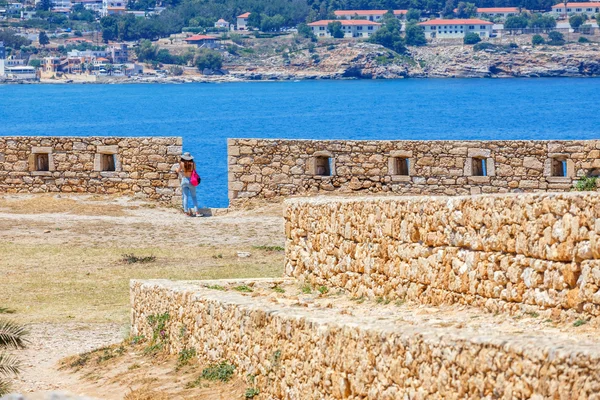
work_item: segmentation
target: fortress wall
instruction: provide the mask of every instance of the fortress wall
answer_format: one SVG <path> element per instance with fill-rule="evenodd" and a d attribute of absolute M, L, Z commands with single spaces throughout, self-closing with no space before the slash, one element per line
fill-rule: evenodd
<path fill-rule="evenodd" d="M 379 197 L 346 199 L 331 197 L 286 200 L 285 222 L 286 238 L 286 275 L 318 285 L 345 289 L 356 296 L 396 298 L 406 298 L 429 304 L 460 303 L 473 304 L 497 311 L 501 309 L 548 308 L 597 316 L 600 311 L 600 194 L 593 192 L 519 194 L 453 197 Z"/>
<path fill-rule="evenodd" d="M 177 137 L 138 137 L 134 138 L 102 137 L 0 137 L 0 193 L 23 193 L 68 192 L 107 194 L 142 194 L 148 198 L 161 201 L 170 202 L 179 194 L 179 185 L 176 174 L 170 170 L 178 162 L 182 149 L 182 139 Z"/>
<path fill-rule="evenodd" d="M 600 140 L 582 141 L 386 141 L 228 139 L 228 159 L 229 165 L 228 184 L 230 200 L 249 198 L 271 198 L 283 196 L 335 192 L 459 195 L 490 193 L 549 191 L 570 191 L 577 177 L 600 174 Z M 477 176 L 481 161 L 485 162 L 486 176 Z"/>
<path fill-rule="evenodd" d="M 233 290 L 213 290 L 210 285 L 227 285 L 222 281 L 198 281 L 176 282 L 161 280 L 131 281 L 132 334 L 147 339 L 146 346 L 158 345 L 175 356 L 185 349 L 195 349 L 200 368 L 224 361 L 235 366 L 237 377 L 248 381 L 247 386 L 259 388 L 261 399 L 371 399 L 375 400 L 447 398 L 476 399 L 488 398 L 509 399 L 543 398 L 578 399 L 596 398 L 600 388 L 600 358 L 596 339 L 581 336 L 567 337 L 569 332 L 543 333 L 533 328 L 525 332 L 501 332 L 486 325 L 477 329 L 469 318 L 458 326 L 427 323 L 427 317 L 414 323 L 404 321 L 401 308 L 382 313 L 357 305 L 355 312 L 325 307 L 304 307 L 295 302 L 266 295 L 261 296 L 245 295 Z M 244 284 L 258 286 L 252 279 Z M 164 324 L 152 323 L 160 318 Z"/>

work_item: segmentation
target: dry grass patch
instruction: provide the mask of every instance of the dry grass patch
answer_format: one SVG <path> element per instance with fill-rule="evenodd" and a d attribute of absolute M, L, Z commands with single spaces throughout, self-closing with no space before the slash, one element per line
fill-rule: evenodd
<path fill-rule="evenodd" d="M 122 216 L 126 215 L 126 208 L 121 205 L 108 203 L 106 202 L 107 198 L 98 196 L 96 197 L 91 196 L 84 198 L 64 198 L 49 194 L 44 194 L 32 197 L 16 198 L 0 198 L 0 210 L 4 212 L 24 214 L 63 213 L 92 216 L 102 215 L 107 216 Z M 139 208 L 136 206 L 128 206 L 127 208 L 132 209 Z"/>
<path fill-rule="evenodd" d="M 0 283 L 0 293 L 4 293 L 4 306 L 18 310 L 17 319 L 23 322 L 57 322 L 66 321 L 127 323 L 129 316 L 129 279 L 168 279 L 179 280 L 222 279 L 256 277 L 275 277 L 283 275 L 283 254 L 279 252 L 254 251 L 251 258 L 238 258 L 237 250 L 253 251 L 249 248 L 204 246 L 163 248 L 159 247 L 129 248 L 117 247 L 93 247 L 45 245 L 28 246 L 14 243 L 0 244 L 0 266 L 5 273 Z M 141 257 L 156 257 L 152 263 L 129 263 L 122 261 L 125 254 Z"/>

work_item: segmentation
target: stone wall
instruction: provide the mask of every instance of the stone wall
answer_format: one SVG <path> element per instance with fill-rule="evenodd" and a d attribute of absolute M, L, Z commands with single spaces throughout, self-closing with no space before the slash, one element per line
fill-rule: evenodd
<path fill-rule="evenodd" d="M 174 196 L 180 192 L 176 174 L 171 171 L 173 165 L 178 162 L 182 149 L 182 139 L 175 137 L 150 137 L 128 138 L 106 137 L 0 137 L 0 193 L 23 193 L 68 192 L 107 194 L 141 194 L 151 199 L 168 202 L 174 201 Z"/>
<path fill-rule="evenodd" d="M 328 192 L 384 192 L 406 194 L 466 195 L 470 194 L 545 191 L 569 191 L 577 177 L 600 174 L 600 140 L 584 141 L 346 141 L 229 139 L 228 144 L 229 165 L 228 184 L 230 200 L 255 197 L 262 198 Z M 486 176 L 477 176 L 477 163 L 485 162 Z"/>
<path fill-rule="evenodd" d="M 286 274 L 316 285 L 343 288 L 357 296 L 415 299 L 423 304 L 468 303 L 496 310 L 528 307 L 563 310 L 597 316 L 600 310 L 600 193 L 568 193 L 522 194 L 452 197 L 385 197 L 345 199 L 338 198 L 286 199 Z"/>
<path fill-rule="evenodd" d="M 247 386 L 260 389 L 260 399 L 304 400 L 309 399 L 364 399 L 381 400 L 404 399 L 593 399 L 600 393 L 600 355 L 596 335 L 579 333 L 572 327 L 563 331 L 556 328 L 549 330 L 534 323 L 519 328 L 506 323 L 492 324 L 483 319 L 492 318 L 475 314 L 462 316 L 462 320 L 453 320 L 442 310 L 433 316 L 426 316 L 422 307 L 413 311 L 391 305 L 367 308 L 354 302 L 354 310 L 342 309 L 328 299 L 318 308 L 319 297 L 300 304 L 302 293 L 283 298 L 272 291 L 259 295 L 257 287 L 266 282 L 247 281 L 230 284 L 252 286 L 255 292 L 246 295 L 229 289 L 226 281 L 173 282 L 164 280 L 131 281 L 132 333 L 146 338 L 159 337 L 168 352 L 175 355 L 186 349 L 194 348 L 201 368 L 224 361 L 234 365 L 239 378 L 248 380 Z M 152 325 L 149 316 L 168 316 L 161 328 Z M 226 288 L 219 290 L 210 289 L 217 284 Z M 293 288 L 286 286 L 286 294 Z"/>

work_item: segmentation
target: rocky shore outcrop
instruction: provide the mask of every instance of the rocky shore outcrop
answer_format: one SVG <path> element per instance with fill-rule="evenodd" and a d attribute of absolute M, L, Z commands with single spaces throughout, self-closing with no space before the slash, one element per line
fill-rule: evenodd
<path fill-rule="evenodd" d="M 344 41 L 329 45 L 315 46 L 264 57 L 235 57 L 227 55 L 222 72 L 214 75 L 203 75 L 189 68 L 183 76 L 142 76 L 127 78 L 104 77 L 100 83 L 173 83 L 306 80 L 433 78 L 499 78 L 522 77 L 589 77 L 600 76 L 600 43 L 569 44 L 564 46 L 532 46 L 522 37 L 520 46 L 512 47 L 507 44 L 515 39 L 506 39 L 504 45 L 495 45 L 483 50 L 476 51 L 473 46 L 457 43 L 451 44 L 440 42 L 421 47 L 410 47 L 406 54 L 398 54 L 379 45 L 364 42 Z M 71 81 L 52 80 L 41 83 L 71 83 Z"/>

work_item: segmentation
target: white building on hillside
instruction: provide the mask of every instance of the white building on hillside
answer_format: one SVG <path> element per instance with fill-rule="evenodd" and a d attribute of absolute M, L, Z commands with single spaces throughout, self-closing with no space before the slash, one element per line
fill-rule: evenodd
<path fill-rule="evenodd" d="M 247 20 L 251 13 L 249 12 L 247 12 L 237 16 L 237 30 L 247 30 Z"/>
<path fill-rule="evenodd" d="M 345 19 L 349 20 L 354 18 L 376 22 L 380 22 L 383 20 L 383 16 L 389 11 L 387 10 L 339 10 L 334 12 L 337 19 Z M 403 19 L 408 10 L 394 10 L 393 12 L 397 19 Z"/>
<path fill-rule="evenodd" d="M 118 14 L 125 14 L 127 10 L 127 0 L 102 0 L 101 16 L 115 15 Z"/>
<path fill-rule="evenodd" d="M 229 29 L 230 25 L 227 21 L 221 18 L 215 24 L 215 28 L 220 28 Z"/>
<path fill-rule="evenodd" d="M 564 3 L 560 3 L 552 6 L 552 15 L 555 17 L 560 17 L 565 15 L 576 14 L 585 14 L 589 17 L 595 16 L 598 13 L 600 13 L 600 2 L 574 2 L 572 3 L 567 3 L 566 12 Z"/>
<path fill-rule="evenodd" d="M 352 38 L 369 37 L 380 28 L 382 24 L 367 20 L 321 20 L 307 24 L 317 37 L 332 37 L 327 28 L 328 24 L 332 22 L 340 22 L 342 26 L 342 30 L 344 33 L 344 37 Z"/>
<path fill-rule="evenodd" d="M 506 18 L 512 16 L 518 15 L 522 12 L 527 12 L 527 9 L 520 9 L 517 7 L 497 7 L 493 8 L 477 8 L 476 15 L 479 18 L 484 17 L 488 17 L 492 18 L 499 17 Z"/>
<path fill-rule="evenodd" d="M 477 34 L 481 37 L 490 37 L 492 31 L 493 23 L 489 21 L 485 21 L 480 19 L 435 19 L 419 23 L 419 25 L 424 27 L 426 38 L 462 38 L 469 33 L 473 33 Z"/>
<path fill-rule="evenodd" d="M 24 59 L 17 59 L 13 57 L 10 57 L 6 59 L 0 59 L 0 77 L 7 78 L 13 80 L 31 80 L 37 78 L 36 69 L 31 66 L 27 66 Z"/>
<path fill-rule="evenodd" d="M 51 2 L 52 6 L 52 10 L 61 10 L 59 11 L 66 10 L 70 10 L 72 6 L 72 4 L 71 0 L 52 0 Z"/>
<path fill-rule="evenodd" d="M 72 3 L 73 6 L 80 4 L 87 10 L 95 12 L 101 12 L 102 10 L 102 0 L 73 0 Z"/>

